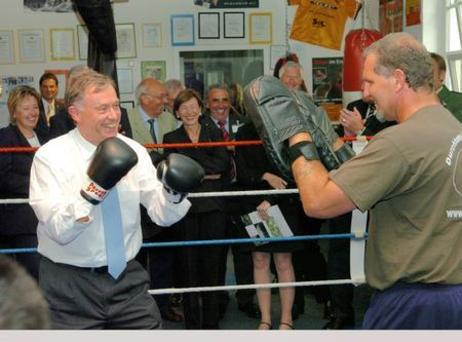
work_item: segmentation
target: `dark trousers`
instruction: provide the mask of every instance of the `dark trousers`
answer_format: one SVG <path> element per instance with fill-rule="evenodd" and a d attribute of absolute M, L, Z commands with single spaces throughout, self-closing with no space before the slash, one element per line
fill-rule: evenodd
<path fill-rule="evenodd" d="M 0 248 L 36 248 L 38 243 L 36 234 L 23 234 L 21 235 L 12 235 L 0 236 Z M 26 269 L 28 273 L 32 276 L 38 281 L 39 275 L 39 269 L 40 257 L 37 252 L 29 252 L 27 253 L 22 253 L 12 254 L 11 257 L 13 258 Z"/>
<path fill-rule="evenodd" d="M 350 239 L 329 239 L 329 245 L 327 266 L 328 268 L 328 279 L 350 279 Z M 350 318 L 354 320 L 353 297 L 354 293 L 354 289 L 353 285 L 348 284 L 346 285 L 334 285 L 330 286 L 330 291 L 332 302 L 333 313 L 335 317 Z M 335 234 L 350 233 L 351 229 L 351 213 L 348 213 L 334 218 L 329 221 L 329 230 L 331 234 Z"/>
<path fill-rule="evenodd" d="M 182 286 L 187 287 L 210 286 L 217 286 L 224 285 L 223 273 L 224 251 L 227 248 L 223 245 L 203 245 L 201 246 L 180 247 L 179 251 L 181 263 Z M 185 293 L 183 297 L 185 323 L 186 329 L 217 329 L 220 316 L 220 298 L 219 291 L 211 291 L 202 293 L 194 292 Z M 179 224 L 179 229 L 180 239 L 187 241 L 226 239 L 226 218 L 225 214 L 219 211 L 213 211 L 204 213 L 188 213 L 185 217 Z"/>
<path fill-rule="evenodd" d="M 42 256 L 40 264 L 40 286 L 49 305 L 53 329 L 156 329 L 161 328 L 161 317 L 157 306 L 151 295 L 147 292 L 149 288 L 149 279 L 148 275 L 141 265 L 135 260 L 128 262 L 127 267 L 122 275 L 115 281 L 105 270 L 94 270 L 63 264 L 55 263 Z"/>
<path fill-rule="evenodd" d="M 398 283 L 383 291 L 377 291 L 373 296 L 369 307 L 364 318 L 362 329 L 462 329 L 462 285 L 422 284 L 424 283 Z"/>

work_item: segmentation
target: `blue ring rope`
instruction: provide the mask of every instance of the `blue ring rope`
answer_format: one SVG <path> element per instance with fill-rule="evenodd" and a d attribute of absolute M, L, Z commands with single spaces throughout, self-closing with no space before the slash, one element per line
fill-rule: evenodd
<path fill-rule="evenodd" d="M 300 241 L 309 240 L 338 239 L 363 239 L 368 237 L 366 233 L 364 237 L 358 238 L 353 234 L 349 233 L 343 234 L 331 234 L 309 235 L 286 237 L 251 238 L 229 239 L 205 240 L 183 241 L 156 242 L 144 243 L 142 244 L 142 248 L 163 247 L 176 247 L 206 245 L 233 244 L 250 243 L 259 242 L 257 243 L 268 242 Z M 12 248 L 10 249 L 0 249 L 0 254 L 9 254 L 32 253 L 37 251 L 37 248 Z"/>

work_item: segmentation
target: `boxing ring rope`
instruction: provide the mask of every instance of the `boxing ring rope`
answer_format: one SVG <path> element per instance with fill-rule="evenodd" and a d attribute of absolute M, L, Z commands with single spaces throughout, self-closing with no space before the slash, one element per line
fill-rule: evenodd
<path fill-rule="evenodd" d="M 259 242 L 273 242 L 336 239 L 350 239 L 350 267 L 351 279 L 320 280 L 312 281 L 256 284 L 212 286 L 177 288 L 151 289 L 147 291 L 153 295 L 194 292 L 207 292 L 212 291 L 269 288 L 333 285 L 351 284 L 356 285 L 365 283 L 364 268 L 365 241 L 367 237 L 366 229 L 367 215 L 354 209 L 352 216 L 351 234 L 326 234 L 283 237 L 226 239 L 183 241 L 155 242 L 143 243 L 141 248 L 159 248 L 227 244 L 237 244 Z M 260 190 L 190 193 L 187 198 L 222 197 L 267 195 L 272 194 L 297 194 L 299 189 L 285 189 L 283 190 Z M 170 144 L 149 144 L 143 145 L 148 149 L 153 148 L 206 147 L 252 145 L 262 145 L 261 141 L 253 140 L 251 141 L 240 141 Z M 344 141 L 352 141 L 354 150 L 358 153 L 371 137 L 356 137 L 345 137 Z M 0 153 L 26 153 L 35 152 L 38 148 L 26 147 L 0 147 Z M 8 254 L 31 253 L 36 252 L 38 248 L 15 248 L 13 249 L 0 249 L 0 254 Z M 26 197 L 16 199 L 0 199 L 0 204 L 26 204 L 30 202 Z"/>

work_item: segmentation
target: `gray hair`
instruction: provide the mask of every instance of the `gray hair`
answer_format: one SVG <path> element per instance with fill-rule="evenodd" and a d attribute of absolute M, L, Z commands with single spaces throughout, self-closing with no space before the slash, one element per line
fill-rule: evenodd
<path fill-rule="evenodd" d="M 88 68 L 83 68 L 73 73 L 67 84 L 67 88 L 65 94 L 65 103 L 66 107 L 83 100 L 85 90 L 91 87 L 94 87 L 96 92 L 102 91 L 108 87 L 112 87 L 116 90 L 115 82 L 108 76 L 97 72 L 92 69 Z"/>
<path fill-rule="evenodd" d="M 282 66 L 279 71 L 279 75 L 278 73 L 279 78 L 281 78 L 286 70 L 286 69 L 291 68 L 298 68 L 301 76 L 303 73 L 303 67 L 298 63 L 293 61 L 289 61 L 282 65 Z"/>
<path fill-rule="evenodd" d="M 50 316 L 48 306 L 41 290 L 34 279 L 28 274 L 22 266 L 12 259 L 4 255 L 0 255 L 0 329 L 50 329 Z"/>
<path fill-rule="evenodd" d="M 433 88 L 433 81 L 432 60 L 429 53 L 426 48 L 411 35 L 407 33 L 399 32 L 401 33 L 392 33 L 373 43 L 365 50 L 364 55 L 366 57 L 371 54 L 377 55 L 377 62 L 374 71 L 378 74 L 388 77 L 397 69 L 402 70 L 406 76 L 406 80 L 410 88 L 416 90 L 420 88 Z"/>
<path fill-rule="evenodd" d="M 170 79 L 165 82 L 165 86 L 166 86 L 168 92 L 172 90 L 174 90 L 181 89 L 181 90 L 185 89 L 184 85 L 183 84 L 180 80 L 176 79 Z"/>

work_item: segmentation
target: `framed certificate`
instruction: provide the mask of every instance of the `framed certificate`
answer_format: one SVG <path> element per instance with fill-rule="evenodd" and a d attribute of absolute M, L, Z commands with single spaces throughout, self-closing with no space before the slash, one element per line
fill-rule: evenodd
<path fill-rule="evenodd" d="M 70 28 L 64 29 L 50 29 L 50 54 L 52 62 L 53 61 L 75 60 L 74 35 L 74 29 Z"/>
<path fill-rule="evenodd" d="M 142 25 L 142 34 L 143 47 L 161 47 L 162 45 L 162 27 L 161 23 L 147 23 Z"/>
<path fill-rule="evenodd" d="M 195 44 L 194 37 L 194 16 L 191 14 L 182 14 L 178 15 L 171 15 L 171 41 L 173 46 L 178 46 L 193 45 Z"/>
<path fill-rule="evenodd" d="M 78 25 L 77 28 L 78 49 L 79 53 L 79 59 L 82 60 L 87 60 L 88 50 L 88 30 L 86 26 L 82 25 Z"/>
<path fill-rule="evenodd" d="M 223 12 L 224 20 L 224 38 L 245 38 L 245 12 Z"/>
<path fill-rule="evenodd" d="M 24 29 L 18 30 L 19 50 L 19 59 L 21 63 L 41 63 L 45 62 L 44 34 L 44 31 L 40 29 Z"/>
<path fill-rule="evenodd" d="M 220 14 L 217 12 L 199 12 L 198 15 L 198 23 L 199 39 L 220 39 Z"/>
<path fill-rule="evenodd" d="M 128 23 L 126 24 L 116 24 L 117 51 L 117 58 L 136 58 L 136 46 L 135 31 L 135 27 L 133 23 Z"/>
<path fill-rule="evenodd" d="M 14 40 L 13 31 L 5 30 L 0 30 L 0 64 L 14 64 L 15 60 L 14 51 Z"/>
<path fill-rule="evenodd" d="M 251 13 L 249 16 L 250 38 L 250 44 L 272 44 L 272 13 L 268 12 L 266 13 L 260 12 L 262 13 Z"/>

